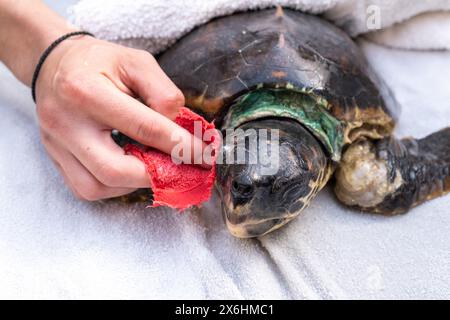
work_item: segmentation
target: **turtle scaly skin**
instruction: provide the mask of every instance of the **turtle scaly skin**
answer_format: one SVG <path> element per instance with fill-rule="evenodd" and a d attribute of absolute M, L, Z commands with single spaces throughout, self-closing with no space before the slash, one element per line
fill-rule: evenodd
<path fill-rule="evenodd" d="M 339 200 L 348 205 L 364 211 L 389 215 L 405 213 L 410 209 L 426 201 L 450 193 L 450 128 L 446 128 L 421 139 L 407 138 L 399 140 L 393 137 L 383 139 L 375 141 L 361 140 L 350 146 L 344 155 L 336 174 L 336 194 Z"/>

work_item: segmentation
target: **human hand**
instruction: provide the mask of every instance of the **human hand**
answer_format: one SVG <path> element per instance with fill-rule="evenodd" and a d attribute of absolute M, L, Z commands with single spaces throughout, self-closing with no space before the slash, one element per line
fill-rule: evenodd
<path fill-rule="evenodd" d="M 181 92 L 164 73 L 150 54 L 144 51 L 129 48 L 85 36 L 69 38 L 56 47 L 45 61 L 37 81 L 36 90 L 37 111 L 43 144 L 64 177 L 65 181 L 79 198 L 87 200 L 96 200 L 114 197 L 129 193 L 138 188 L 149 187 L 149 180 L 144 164 L 134 156 L 128 155 L 111 139 L 111 130 L 115 129 L 143 144 L 153 147 L 170 154 L 173 147 L 180 142 L 171 140 L 172 134 L 175 130 L 189 149 L 194 145 L 193 140 L 198 139 L 172 121 L 180 108 L 184 105 L 184 98 Z M 192 150 L 193 158 L 202 157 L 197 150 Z"/>

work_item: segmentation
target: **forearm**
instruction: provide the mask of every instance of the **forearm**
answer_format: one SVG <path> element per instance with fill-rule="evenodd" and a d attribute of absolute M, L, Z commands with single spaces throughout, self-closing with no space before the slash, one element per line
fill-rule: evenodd
<path fill-rule="evenodd" d="M 14 74 L 18 79 L 27 85 L 31 85 L 32 74 L 41 54 L 55 39 L 64 34 L 73 31 L 74 27 L 70 26 L 66 21 L 38 0 L 0 0 L 0 59 Z"/>

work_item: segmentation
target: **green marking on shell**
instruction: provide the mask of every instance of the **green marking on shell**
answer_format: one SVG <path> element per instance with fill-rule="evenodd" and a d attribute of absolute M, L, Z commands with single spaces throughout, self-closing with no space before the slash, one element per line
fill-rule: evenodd
<path fill-rule="evenodd" d="M 282 117 L 296 120 L 306 126 L 323 144 L 331 156 L 332 160 L 339 162 L 343 144 L 343 132 L 344 124 L 333 116 L 328 111 L 328 104 L 325 99 L 303 92 L 293 90 L 279 89 L 257 89 L 241 97 L 237 101 L 231 108 L 224 120 L 223 128 L 235 128 L 246 122 L 265 117 Z"/>

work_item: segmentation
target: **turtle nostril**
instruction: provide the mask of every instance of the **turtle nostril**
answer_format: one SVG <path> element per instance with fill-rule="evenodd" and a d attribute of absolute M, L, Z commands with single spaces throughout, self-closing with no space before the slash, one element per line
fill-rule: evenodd
<path fill-rule="evenodd" d="M 232 191 L 234 195 L 242 197 L 246 197 L 250 196 L 253 192 L 253 186 L 250 184 L 239 182 L 235 180 L 232 184 Z"/>

